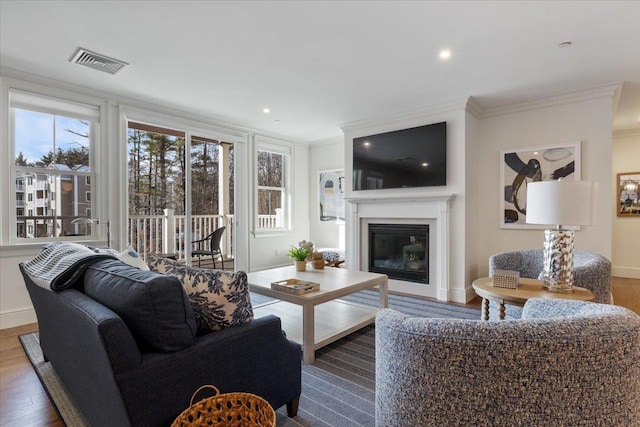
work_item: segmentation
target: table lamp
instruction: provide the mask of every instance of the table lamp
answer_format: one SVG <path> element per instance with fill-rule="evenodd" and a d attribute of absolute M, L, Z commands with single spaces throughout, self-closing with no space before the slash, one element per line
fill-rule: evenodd
<path fill-rule="evenodd" d="M 547 181 L 531 182 L 527 186 L 526 223 L 533 224 L 556 225 L 556 229 L 545 229 L 543 273 L 544 288 L 550 291 L 568 293 L 573 293 L 574 267 L 574 231 L 561 228 L 567 226 L 591 225 L 593 205 L 595 199 L 594 194 L 596 186 L 593 182 L 556 180 L 558 181 Z"/>
<path fill-rule="evenodd" d="M 102 224 L 106 224 L 107 228 L 107 248 L 110 248 L 110 222 L 109 220 L 103 221 L 100 220 L 100 218 L 92 218 L 80 217 L 71 221 L 72 224 L 95 224 L 97 225 Z"/>

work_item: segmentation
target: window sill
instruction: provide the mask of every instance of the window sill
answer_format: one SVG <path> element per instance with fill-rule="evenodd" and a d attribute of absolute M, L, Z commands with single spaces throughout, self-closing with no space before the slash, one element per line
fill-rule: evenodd
<path fill-rule="evenodd" d="M 27 256 L 31 257 L 36 255 L 44 245 L 55 242 L 72 242 L 94 247 L 99 247 L 101 243 L 105 243 L 104 241 L 96 240 L 68 240 L 56 239 L 46 240 L 44 239 L 39 241 L 19 242 L 14 242 L 0 246 L 0 258 L 8 258 L 22 256 Z"/>
<path fill-rule="evenodd" d="M 284 236 L 293 233 L 293 229 L 268 229 L 270 230 L 265 230 L 253 231 L 252 234 L 253 234 L 255 238 L 274 237 Z"/>

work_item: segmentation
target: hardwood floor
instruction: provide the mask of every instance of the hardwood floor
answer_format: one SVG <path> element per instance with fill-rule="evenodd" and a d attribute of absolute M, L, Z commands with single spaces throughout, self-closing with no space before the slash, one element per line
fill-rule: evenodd
<path fill-rule="evenodd" d="M 65 424 L 60 420 L 56 411 L 52 405 L 21 345 L 17 336 L 38 330 L 37 323 L 13 328 L 0 330 L 0 426 L 52 426 L 61 427 Z"/>
<path fill-rule="evenodd" d="M 37 323 L 13 328 L 0 330 L 0 426 L 51 426 L 60 427 L 64 426 L 41 384 L 19 341 L 17 336 L 37 330 Z M 613 278 L 612 285 L 615 303 L 630 309 L 640 314 L 640 279 Z M 466 305 L 480 307 L 479 298 L 476 298 Z"/>

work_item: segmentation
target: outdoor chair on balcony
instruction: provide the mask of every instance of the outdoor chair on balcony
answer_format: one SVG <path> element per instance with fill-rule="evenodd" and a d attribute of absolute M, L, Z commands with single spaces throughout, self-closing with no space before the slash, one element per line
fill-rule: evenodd
<path fill-rule="evenodd" d="M 201 267 L 201 258 L 211 256 L 213 263 L 213 268 L 216 269 L 216 259 L 219 255 L 224 269 L 224 260 L 220 245 L 222 235 L 226 227 L 223 226 L 217 229 L 205 238 L 191 242 L 196 245 L 196 249 L 192 251 L 192 257 L 198 257 L 198 267 Z"/>

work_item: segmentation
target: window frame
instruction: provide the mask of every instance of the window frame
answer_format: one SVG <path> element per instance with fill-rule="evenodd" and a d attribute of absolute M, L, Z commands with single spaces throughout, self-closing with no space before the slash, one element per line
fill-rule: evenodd
<path fill-rule="evenodd" d="M 293 144 L 283 141 L 259 135 L 254 135 L 254 177 L 252 181 L 254 187 L 253 196 L 253 232 L 255 236 L 264 236 L 290 233 L 292 230 L 293 219 L 292 198 L 292 183 L 293 169 L 292 171 Z M 260 228 L 258 208 L 259 202 L 259 190 L 268 188 L 268 190 L 279 189 L 283 192 L 282 202 L 283 216 L 283 227 Z M 258 166 L 259 152 L 263 151 L 283 155 L 283 187 L 275 187 L 259 186 Z"/>
<path fill-rule="evenodd" d="M 3 181 L 9 183 L 14 182 L 19 172 L 28 172 L 30 176 L 25 181 L 25 186 L 33 185 L 32 174 L 45 174 L 49 176 L 68 175 L 77 176 L 79 180 L 91 175 L 92 189 L 100 194 L 102 189 L 102 180 L 98 179 L 100 168 L 98 161 L 104 129 L 102 125 L 105 121 L 107 104 L 105 100 L 33 83 L 2 77 L 0 108 L 3 113 L 3 122 L 8 130 L 3 136 L 7 142 L 3 151 L 6 156 L 1 168 Z M 16 150 L 15 109 L 31 111 L 89 121 L 89 171 L 72 171 L 15 165 Z M 9 197 L 1 202 L 5 214 L 1 216 L 0 247 L 17 247 L 40 246 L 44 243 L 55 241 L 89 241 L 103 239 L 104 231 L 99 227 L 92 227 L 92 235 L 82 236 L 66 236 L 31 238 L 17 236 L 18 229 L 16 203 L 17 185 L 2 185 Z M 104 197 L 94 197 L 91 205 L 92 211 L 103 211 L 107 205 Z M 60 211 L 56 209 L 52 211 L 59 215 Z M 77 216 L 83 216 L 80 211 Z"/>

